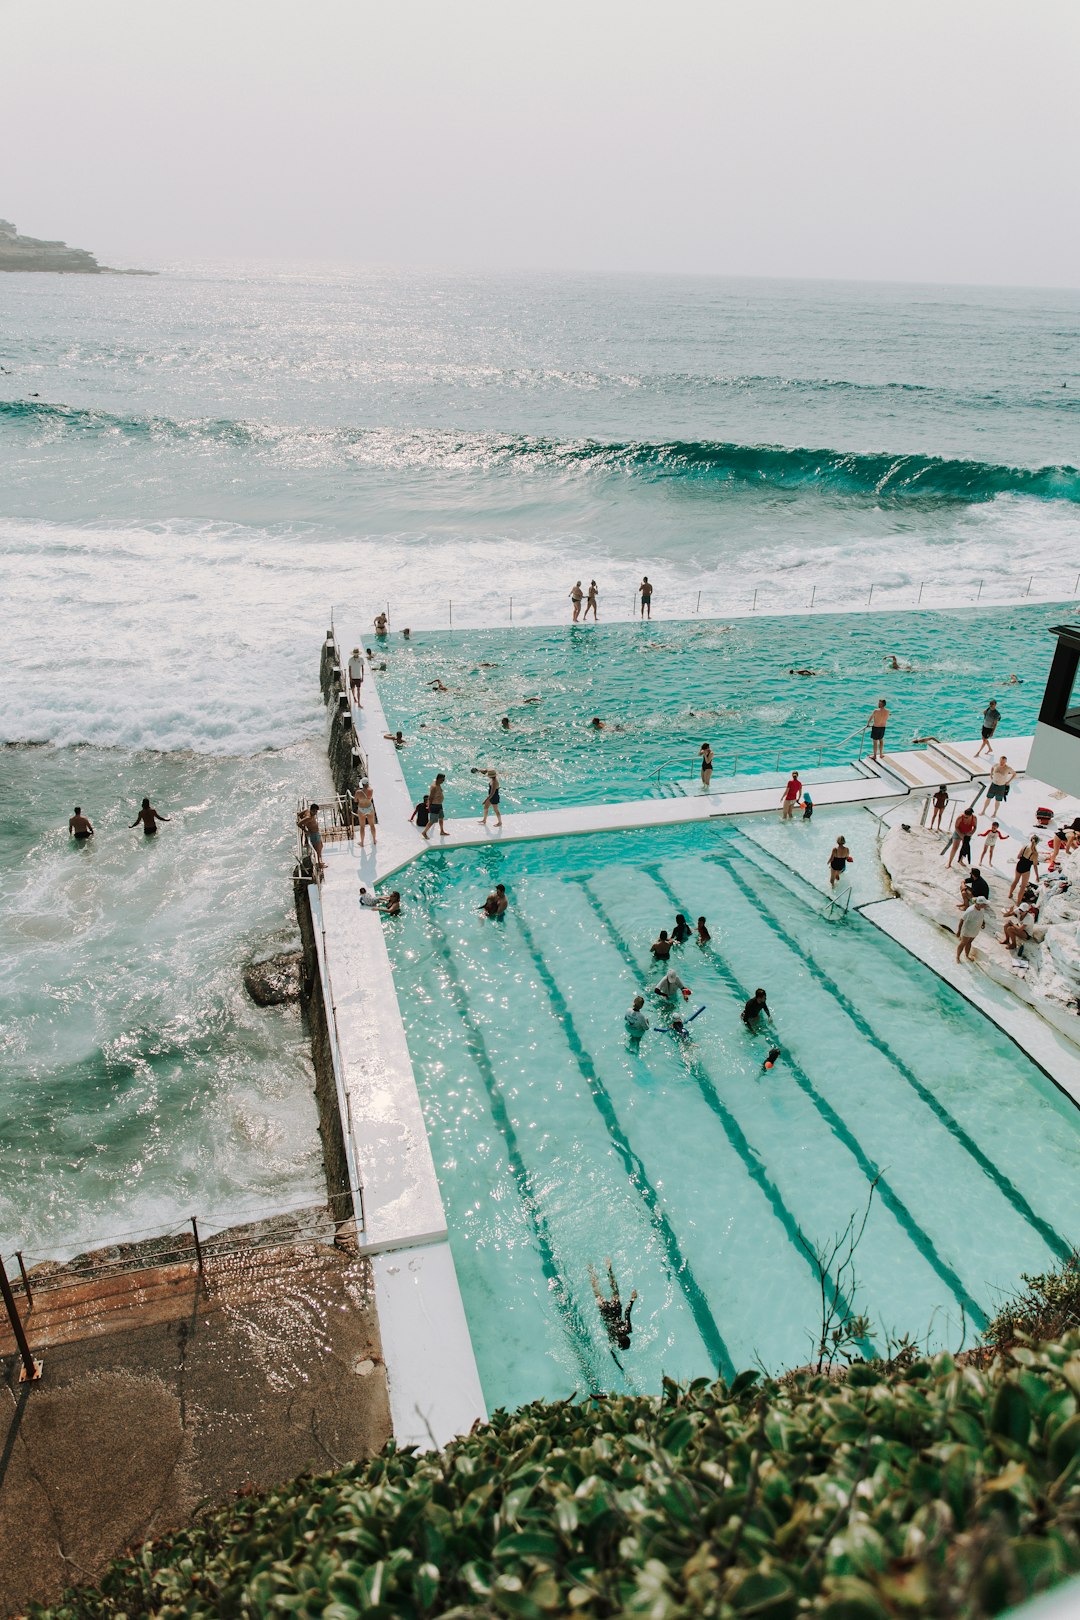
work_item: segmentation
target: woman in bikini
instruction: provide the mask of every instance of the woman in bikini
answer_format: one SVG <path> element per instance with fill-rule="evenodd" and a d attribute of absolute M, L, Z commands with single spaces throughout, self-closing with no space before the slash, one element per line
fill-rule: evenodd
<path fill-rule="evenodd" d="M 365 844 L 365 831 L 370 828 L 372 847 L 376 846 L 376 814 L 371 787 L 367 778 L 363 777 L 353 792 L 353 798 L 357 824 L 359 831 L 359 842 L 362 849 Z"/>

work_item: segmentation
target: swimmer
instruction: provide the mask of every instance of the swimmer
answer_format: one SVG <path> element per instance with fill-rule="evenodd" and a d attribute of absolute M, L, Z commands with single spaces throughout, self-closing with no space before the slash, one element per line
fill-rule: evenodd
<path fill-rule="evenodd" d="M 530 704 L 540 703 L 541 697 L 537 695 L 533 696 L 527 696 L 522 699 L 523 703 Z"/>
<path fill-rule="evenodd" d="M 759 1033 L 759 1020 L 763 1014 L 772 1024 L 772 1015 L 767 1002 L 767 991 L 763 988 L 758 988 L 749 1000 L 745 1004 L 741 1014 L 741 1019 L 751 1033 Z"/>
<path fill-rule="evenodd" d="M 146 835 L 151 835 L 157 832 L 157 822 L 166 822 L 172 819 L 159 814 L 152 806 L 148 798 L 144 797 L 140 810 L 135 820 L 130 826 L 130 831 L 141 824 Z M 317 806 L 312 806 L 312 810 L 317 810 Z"/>
<path fill-rule="evenodd" d="M 594 716 L 590 722 L 591 728 L 598 731 L 605 729 L 605 722 L 598 716 Z"/>
<path fill-rule="evenodd" d="M 396 748 L 400 748 L 405 745 L 406 740 L 402 731 L 400 729 L 395 733 L 384 733 L 383 735 L 385 740 L 389 740 L 393 742 Z"/>
<path fill-rule="evenodd" d="M 377 637 L 386 637 L 388 630 L 388 619 L 386 613 L 380 612 L 375 618 L 373 622 Z"/>
<path fill-rule="evenodd" d="M 762 1068 L 763 1072 L 771 1071 L 774 1067 L 781 1055 L 781 1049 L 775 1047 L 771 1047 L 763 1063 Z"/>
<path fill-rule="evenodd" d="M 711 940 L 711 935 L 706 924 L 706 917 L 703 915 L 697 919 L 697 943 L 703 947 L 709 944 Z"/>
<path fill-rule="evenodd" d="M 651 954 L 658 960 L 664 961 L 668 960 L 673 943 L 666 930 L 661 930 L 658 937 L 651 945 Z"/>
<path fill-rule="evenodd" d="M 479 908 L 485 916 L 494 919 L 501 919 L 505 914 L 508 908 L 508 900 L 504 884 L 496 885 Z"/>
<path fill-rule="evenodd" d="M 437 678 L 427 684 L 431 690 L 443 693 L 449 692 L 450 689 L 442 682 L 441 678 Z"/>
<path fill-rule="evenodd" d="M 617 1282 L 614 1276 L 612 1262 L 609 1256 L 605 1262 L 611 1293 L 610 1299 L 603 1295 L 594 1267 L 589 1267 L 590 1279 L 601 1317 L 610 1340 L 624 1351 L 630 1348 L 632 1329 L 631 1315 L 633 1306 L 638 1296 L 636 1288 L 632 1291 L 627 1308 L 623 1310 Z"/>
<path fill-rule="evenodd" d="M 673 943 L 681 945 L 691 937 L 691 930 L 683 914 L 677 913 L 671 935 Z"/>
<path fill-rule="evenodd" d="M 633 1039 L 638 1039 L 651 1028 L 645 1011 L 645 998 L 639 994 L 633 998 L 632 1006 L 624 1016 L 624 1022 L 628 1032 Z"/>
<path fill-rule="evenodd" d="M 402 631 L 402 636 L 404 640 L 411 640 L 411 628 L 405 627 Z"/>
<path fill-rule="evenodd" d="M 1023 684 L 1022 678 L 1021 678 L 1014 672 L 1005 683 L 1007 685 L 1016 685 Z"/>
<path fill-rule="evenodd" d="M 69 820 L 69 835 L 79 842 L 84 842 L 94 835 L 95 830 L 89 818 L 83 814 L 80 806 L 76 805 Z"/>
<path fill-rule="evenodd" d="M 691 992 L 674 969 L 670 969 L 653 988 L 653 992 L 669 1004 L 675 1001 L 680 994 L 685 1001 L 690 998 Z"/>
<path fill-rule="evenodd" d="M 813 677 L 820 673 L 815 669 L 804 667 L 798 668 L 789 668 L 788 673 L 790 675 L 804 677 Z"/>
<path fill-rule="evenodd" d="M 511 722 L 508 716 L 503 716 L 500 723 L 502 731 L 509 731 L 511 728 Z"/>
<path fill-rule="evenodd" d="M 704 1004 L 685 1020 L 678 1016 L 673 1017 L 670 1023 L 664 1031 L 680 1041 L 690 1041 L 692 1037 L 687 1026 L 695 1019 L 703 1013 L 705 1009 Z"/>
<path fill-rule="evenodd" d="M 846 874 L 848 864 L 854 861 L 854 857 L 846 843 L 843 835 L 838 835 L 836 843 L 832 850 L 828 859 L 828 864 L 830 875 L 830 887 L 835 887 L 842 876 Z"/>
<path fill-rule="evenodd" d="M 706 742 L 700 745 L 699 752 L 701 759 L 701 777 L 702 785 L 707 788 L 710 782 L 714 766 L 714 759 L 713 750 L 710 744 Z"/>
<path fill-rule="evenodd" d="M 913 672 L 913 665 L 907 660 L 898 660 L 895 654 L 885 655 L 883 660 L 891 671 L 908 673 Z"/>

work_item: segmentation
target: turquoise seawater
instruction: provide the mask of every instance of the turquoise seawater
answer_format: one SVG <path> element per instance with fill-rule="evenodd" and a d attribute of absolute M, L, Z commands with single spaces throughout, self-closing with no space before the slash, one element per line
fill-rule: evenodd
<path fill-rule="evenodd" d="M 389 727 L 407 736 L 399 757 L 412 793 L 425 792 L 437 770 L 446 773 L 449 815 L 466 814 L 485 794 L 474 770 L 492 765 L 499 770 L 502 800 L 509 810 L 647 797 L 677 781 L 696 792 L 702 742 L 714 749 L 714 790 L 740 772 L 815 771 L 852 761 L 866 744 L 862 728 L 880 696 L 892 711 L 886 741 L 890 750 L 909 748 L 915 736 L 977 737 L 990 696 L 999 699 L 1001 736 L 1029 734 L 1038 714 L 1052 640 L 1047 631 L 1070 609 L 1065 605 L 946 612 L 795 616 L 530 629 L 416 633 L 379 642 L 377 684 Z M 885 662 L 890 652 L 903 667 L 895 672 Z"/>
<path fill-rule="evenodd" d="M 870 1317 L 878 1351 L 904 1332 L 954 1352 L 977 1335 L 1021 1271 L 1040 1271 L 1065 1257 L 1080 1231 L 1075 1106 L 977 1010 L 854 909 L 842 921 L 828 915 L 826 859 L 839 830 L 856 853 L 857 900 L 874 897 L 875 821 L 866 811 L 847 810 L 784 826 L 749 819 L 710 826 L 433 853 L 394 879 L 403 892 L 403 917 L 385 924 L 485 1394 L 491 1407 L 592 1389 L 659 1389 L 662 1376 L 684 1379 L 761 1363 L 774 1370 L 810 1359 L 821 1305 L 814 1255 L 871 1205 L 851 1270 L 831 1275 L 850 1308 Z M 707 916 L 712 944 L 680 947 L 671 959 L 690 991 L 691 1041 L 674 1039 L 651 988 L 664 970 L 649 958 L 650 940 L 680 912 Z M 624 1302 L 638 1288 L 631 1348 L 611 1354 L 588 1273 L 611 1258 Z M 775 1026 L 751 1037 L 739 1015 L 756 986 L 766 988 Z M 622 1017 L 636 991 L 647 994 L 651 1028 L 638 1043 L 627 1036 Z M 486 921 L 476 908 L 493 882 L 505 882 L 511 907 L 501 923 Z M 773 1041 L 782 1051 L 774 1070 L 762 1069 Z"/>
<path fill-rule="evenodd" d="M 310 1173 L 315 1137 L 291 1125 L 278 1135 L 273 1089 L 285 1086 L 294 1121 L 309 1104 L 296 1024 L 235 999 L 236 969 L 254 945 L 289 925 L 286 872 L 294 795 L 325 790 L 315 658 L 330 616 L 351 645 L 387 600 L 395 627 L 473 624 L 514 621 L 558 622 L 575 578 L 598 578 L 604 618 L 626 613 L 643 571 L 655 579 L 659 615 L 721 614 L 729 606 L 863 608 L 870 589 L 899 608 L 953 594 L 1014 606 L 1027 588 L 1058 599 L 1074 595 L 1079 543 L 1080 294 L 1006 289 L 805 284 L 661 277 L 493 276 L 292 267 L 183 265 L 152 278 L 0 277 L 0 525 L 5 631 L 0 651 L 0 742 L 30 745 L 3 753 L 4 832 L 0 845 L 0 1152 L 11 1194 L 0 1213 L 0 1244 L 67 1242 L 169 1218 L 200 1190 L 232 1207 L 277 1177 L 287 1189 Z M 790 702 L 793 727 L 827 732 L 824 696 L 770 691 L 762 718 L 717 720 L 717 742 L 788 736 L 776 716 Z M 977 711 L 989 677 L 1024 660 L 1040 635 L 1016 629 L 1007 650 L 972 639 L 955 673 L 957 706 Z M 75 927 L 63 827 L 80 799 L 105 829 L 88 871 L 103 874 Z M 184 812 L 150 867 L 119 825 L 121 811 L 147 792 Z M 167 959 L 168 989 L 153 1083 L 140 1092 L 115 1054 L 147 1054 Z M 669 718 L 663 681 L 633 712 Z M 26 942 L 34 926 L 57 935 L 48 960 Z M 511 792 L 542 791 L 523 769 Z"/>

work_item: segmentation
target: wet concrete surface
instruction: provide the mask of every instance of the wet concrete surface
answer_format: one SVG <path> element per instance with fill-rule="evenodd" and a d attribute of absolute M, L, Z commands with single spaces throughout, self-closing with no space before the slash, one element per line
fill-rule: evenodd
<path fill-rule="evenodd" d="M 20 1613 L 32 1599 L 52 1602 L 67 1585 L 93 1580 L 112 1556 L 187 1519 L 200 1504 L 217 1503 L 242 1486 L 268 1487 L 306 1470 L 323 1471 L 378 1452 L 390 1435 L 389 1404 L 368 1262 L 322 1242 L 240 1250 L 214 1258 L 201 1278 L 193 1265 L 163 1291 L 147 1283 L 148 1274 L 102 1279 L 96 1301 L 82 1282 L 66 1317 L 63 1289 L 40 1293 L 25 1321 L 31 1348 L 44 1359 L 43 1379 L 31 1386 L 19 1383 L 19 1358 L 4 1354 L 0 1422 L 0 1615 Z"/>

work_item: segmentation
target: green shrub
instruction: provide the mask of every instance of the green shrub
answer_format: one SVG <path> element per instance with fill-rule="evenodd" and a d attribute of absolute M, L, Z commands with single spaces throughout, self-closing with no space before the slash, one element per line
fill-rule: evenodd
<path fill-rule="evenodd" d="M 908 1615 L 988 1617 L 1080 1569 L 1080 1335 L 1060 1343 L 1019 1349 L 984 1368 L 943 1355 L 892 1370 L 883 1363 L 855 1364 L 840 1379 L 806 1372 L 775 1383 L 745 1372 L 732 1384 L 667 1385 L 659 1399 L 619 1397 L 533 1406 L 495 1418 L 439 1455 L 389 1449 L 371 1462 L 233 1502 L 113 1563 L 96 1589 L 74 1592 L 42 1617 L 222 1617 L 288 1615 L 335 1620 L 485 1616 L 540 1620 L 547 1616 L 743 1616 L 766 1620 L 812 1615 L 828 1620 L 883 1620 Z"/>
<path fill-rule="evenodd" d="M 984 1337 L 989 1349 L 996 1352 L 1007 1349 L 1021 1340 L 1040 1342 L 1055 1341 L 1080 1329 L 1080 1253 L 1074 1251 L 1061 1267 L 1048 1273 L 1036 1275 L 1022 1274 L 1025 1289 L 1004 1304 L 991 1322 Z"/>

